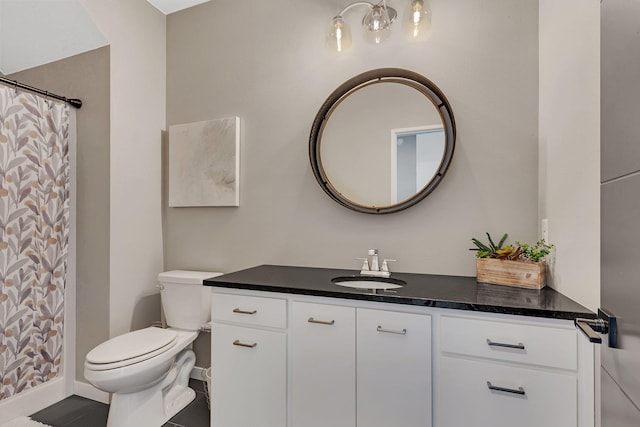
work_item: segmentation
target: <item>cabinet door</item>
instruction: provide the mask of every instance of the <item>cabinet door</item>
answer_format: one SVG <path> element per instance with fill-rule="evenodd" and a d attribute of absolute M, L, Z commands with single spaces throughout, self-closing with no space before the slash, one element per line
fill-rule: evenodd
<path fill-rule="evenodd" d="M 440 360 L 440 384 L 438 397 L 439 407 L 439 427 L 483 426 L 500 427 L 544 427 L 577 427 L 577 380 L 575 375 L 496 363 L 444 356 Z"/>
<path fill-rule="evenodd" d="M 286 368 L 287 358 L 285 333 L 260 330 L 244 327 L 224 325 L 213 323 L 212 331 L 212 425 L 219 427 L 246 427 L 250 426 L 273 427 L 286 427 Z"/>
<path fill-rule="evenodd" d="M 310 303 L 294 302 L 292 306 L 292 362 L 291 402 L 292 427 L 355 427 L 355 308 Z"/>
<path fill-rule="evenodd" d="M 431 316 L 366 309 L 357 309 L 357 426 L 362 427 L 387 427 L 391 426 L 414 427 L 427 427 L 431 425 L 432 416 L 431 407 Z"/>

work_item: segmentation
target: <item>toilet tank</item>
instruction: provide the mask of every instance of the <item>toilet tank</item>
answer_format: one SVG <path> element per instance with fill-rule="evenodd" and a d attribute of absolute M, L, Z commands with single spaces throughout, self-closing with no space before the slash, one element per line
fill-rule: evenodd
<path fill-rule="evenodd" d="M 202 285 L 204 279 L 218 276 L 223 273 L 177 270 L 160 273 L 158 276 L 162 305 L 167 325 L 171 327 L 193 331 L 199 330 L 202 325 L 210 321 L 211 315 L 211 292 L 209 287 Z"/>

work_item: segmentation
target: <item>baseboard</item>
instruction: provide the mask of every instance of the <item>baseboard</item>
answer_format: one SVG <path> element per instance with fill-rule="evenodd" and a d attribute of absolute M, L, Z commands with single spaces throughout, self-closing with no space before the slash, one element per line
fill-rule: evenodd
<path fill-rule="evenodd" d="M 5 423 L 15 418 L 22 416 L 28 416 L 45 408 L 67 397 L 64 378 L 60 378 L 46 382 L 38 386 L 6 399 L 0 400 L 0 424 Z"/>
<path fill-rule="evenodd" d="M 190 378 L 202 381 L 204 381 L 205 377 L 205 372 L 206 368 L 196 367 L 194 367 L 191 372 L 190 374 Z"/>
<path fill-rule="evenodd" d="M 99 390 L 90 384 L 78 381 L 74 381 L 74 394 L 83 397 L 106 404 L 110 404 L 110 397 L 109 393 Z"/>

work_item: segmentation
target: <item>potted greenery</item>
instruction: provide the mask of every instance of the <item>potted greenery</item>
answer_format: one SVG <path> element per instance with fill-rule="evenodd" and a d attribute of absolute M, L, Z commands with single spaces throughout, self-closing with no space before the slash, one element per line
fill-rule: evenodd
<path fill-rule="evenodd" d="M 546 243 L 544 239 L 537 241 L 534 245 L 518 242 L 514 245 L 508 245 L 504 246 L 508 235 L 504 234 L 497 245 L 489 234 L 487 232 L 488 245 L 475 238 L 471 239 L 475 246 L 469 250 L 476 251 L 477 282 L 490 283 L 536 289 L 542 289 L 546 284 L 546 264 L 544 259 L 551 251 L 554 245 Z"/>

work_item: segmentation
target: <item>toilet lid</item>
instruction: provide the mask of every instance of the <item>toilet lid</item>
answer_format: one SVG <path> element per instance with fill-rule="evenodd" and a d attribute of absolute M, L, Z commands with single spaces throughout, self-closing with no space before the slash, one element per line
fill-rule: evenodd
<path fill-rule="evenodd" d="M 176 332 L 172 330 L 153 327 L 127 333 L 113 338 L 99 345 L 89 352 L 86 357 L 87 362 L 94 364 L 112 364 L 118 362 L 129 361 L 145 359 L 145 355 L 151 356 L 159 354 L 172 347 L 176 339 Z"/>

